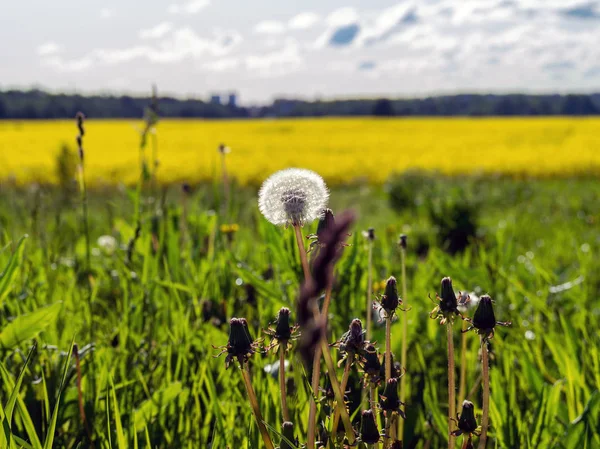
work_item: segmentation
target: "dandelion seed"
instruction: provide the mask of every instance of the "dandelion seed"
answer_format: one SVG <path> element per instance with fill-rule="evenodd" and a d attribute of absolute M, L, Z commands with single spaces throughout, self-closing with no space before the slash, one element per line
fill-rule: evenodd
<path fill-rule="evenodd" d="M 291 168 L 275 173 L 264 182 L 259 193 L 259 209 L 268 221 L 276 225 L 303 225 L 311 222 L 321 217 L 328 201 L 329 192 L 322 178 L 311 170 Z"/>
<path fill-rule="evenodd" d="M 107 254 L 113 254 L 117 248 L 117 243 L 116 239 L 112 236 L 108 235 L 103 235 L 98 238 L 97 243 L 100 248 Z"/>

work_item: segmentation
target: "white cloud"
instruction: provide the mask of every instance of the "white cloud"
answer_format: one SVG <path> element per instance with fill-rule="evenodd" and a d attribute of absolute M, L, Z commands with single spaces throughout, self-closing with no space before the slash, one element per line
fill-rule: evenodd
<path fill-rule="evenodd" d="M 356 9 L 352 7 L 344 7 L 336 10 L 329 14 L 326 19 L 327 24 L 331 27 L 338 27 L 348 25 L 359 22 L 359 15 Z"/>
<path fill-rule="evenodd" d="M 255 25 L 254 32 L 260 34 L 282 34 L 285 30 L 285 25 L 280 22 L 272 20 L 266 20 L 262 21 Z"/>
<path fill-rule="evenodd" d="M 88 69 L 97 64 L 112 65 L 125 63 L 140 59 L 159 64 L 173 64 L 188 59 L 200 60 L 206 56 L 221 57 L 230 53 L 242 41 L 242 37 L 238 33 L 230 31 L 219 31 L 209 38 L 199 36 L 192 28 L 185 27 L 172 32 L 168 37 L 154 45 L 137 45 L 123 48 L 97 49 L 84 57 L 71 60 L 64 59 L 57 56 L 46 60 L 47 64 L 61 71 L 80 71 Z"/>
<path fill-rule="evenodd" d="M 140 30 L 139 35 L 140 39 L 159 39 L 163 37 L 170 32 L 174 25 L 170 22 L 163 22 L 151 28 Z"/>
<path fill-rule="evenodd" d="M 115 16 L 116 12 L 114 9 L 110 8 L 102 8 L 100 11 L 100 18 L 104 20 L 110 19 L 111 18 Z"/>
<path fill-rule="evenodd" d="M 78 59 L 68 60 L 64 60 L 57 56 L 52 56 L 47 58 L 42 61 L 43 65 L 51 67 L 59 72 L 81 72 L 90 69 L 94 65 L 94 61 L 92 57 L 88 56 L 83 57 Z"/>
<path fill-rule="evenodd" d="M 225 72 L 230 71 L 236 69 L 240 66 L 240 60 L 237 58 L 223 58 L 218 60 L 202 64 L 201 67 L 209 71 L 216 72 Z"/>
<path fill-rule="evenodd" d="M 167 10 L 170 14 L 196 14 L 205 8 L 210 5 L 210 0 L 191 0 L 187 2 L 180 4 L 175 3 L 170 5 Z"/>
<path fill-rule="evenodd" d="M 61 51 L 61 47 L 56 43 L 52 41 L 44 43 L 39 46 L 38 45 L 37 51 L 38 55 L 43 56 L 48 56 L 56 54 L 60 52 Z"/>
<path fill-rule="evenodd" d="M 320 20 L 320 16 L 318 14 L 311 12 L 304 12 L 295 16 L 289 20 L 288 25 L 289 29 L 300 30 L 307 29 L 312 27 L 317 24 Z"/>
<path fill-rule="evenodd" d="M 282 48 L 268 53 L 250 55 L 245 58 L 245 65 L 248 70 L 254 72 L 260 76 L 269 77 L 282 76 L 296 71 L 303 66 L 303 59 L 300 53 L 300 49 L 298 43 L 292 39 L 287 39 Z"/>

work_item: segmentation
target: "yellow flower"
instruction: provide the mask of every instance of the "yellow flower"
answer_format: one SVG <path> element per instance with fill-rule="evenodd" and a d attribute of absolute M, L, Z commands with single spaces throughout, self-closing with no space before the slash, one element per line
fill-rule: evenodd
<path fill-rule="evenodd" d="M 220 229 L 221 233 L 227 234 L 231 234 L 236 233 L 239 229 L 239 225 L 235 223 L 231 224 L 221 224 Z"/>

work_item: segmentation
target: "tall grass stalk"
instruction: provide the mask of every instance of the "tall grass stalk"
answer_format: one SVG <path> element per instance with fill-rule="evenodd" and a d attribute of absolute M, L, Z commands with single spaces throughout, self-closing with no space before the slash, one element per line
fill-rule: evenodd
<path fill-rule="evenodd" d="M 453 331 L 453 320 L 450 318 L 446 324 L 447 330 L 448 363 L 448 449 L 454 449 L 455 445 L 455 439 L 452 433 L 452 423 L 456 418 L 455 380 L 455 367 L 454 354 Z"/>
<path fill-rule="evenodd" d="M 78 168 L 79 180 L 82 208 L 82 221 L 86 246 L 86 268 L 89 276 L 89 271 L 91 267 L 91 248 L 89 228 L 88 207 L 87 189 L 85 175 L 85 162 L 84 164 L 85 155 L 83 147 L 83 138 L 85 134 L 84 122 L 85 118 L 84 114 L 82 112 L 78 112 L 76 118 L 78 133 L 76 139 L 78 147 L 79 163 Z"/>
<path fill-rule="evenodd" d="M 241 367 L 241 371 L 243 380 L 251 407 L 264 443 L 267 449 L 274 449 L 273 443 L 265 425 L 259 406 L 257 398 L 251 383 L 248 363 L 244 362 Z"/>
<path fill-rule="evenodd" d="M 482 336 L 481 339 L 482 367 L 483 391 L 482 419 L 481 424 L 482 428 L 478 446 L 478 449 L 485 449 L 487 441 L 487 435 L 489 424 L 489 396 L 490 392 L 489 381 L 489 357 L 486 338 Z"/>
<path fill-rule="evenodd" d="M 287 403 L 286 386 L 285 379 L 285 346 L 287 345 L 287 341 L 286 344 L 279 344 L 279 378 L 281 401 L 283 421 L 286 422 L 290 421 L 290 417 L 288 408 Z"/>
<path fill-rule="evenodd" d="M 219 144 L 219 152 L 221 156 L 221 167 L 223 188 L 224 202 L 223 208 L 225 215 L 229 214 L 230 208 L 230 183 L 228 175 L 226 160 L 229 149 L 223 144 Z"/>
<path fill-rule="evenodd" d="M 373 240 L 369 238 L 368 241 L 368 275 L 367 298 L 366 320 L 367 334 L 367 340 L 371 341 L 372 325 L 372 310 L 373 306 L 372 301 L 372 284 L 373 280 L 372 273 L 372 262 L 373 244 Z"/>
<path fill-rule="evenodd" d="M 78 396 L 78 404 L 81 422 L 88 436 L 90 444 L 90 448 L 94 449 L 94 443 L 92 438 L 92 434 L 87 420 L 84 408 L 83 394 L 82 387 L 82 375 L 80 362 L 80 358 L 78 350 L 78 347 L 75 343 L 73 346 L 73 354 L 75 359 L 76 367 L 76 384 Z"/>

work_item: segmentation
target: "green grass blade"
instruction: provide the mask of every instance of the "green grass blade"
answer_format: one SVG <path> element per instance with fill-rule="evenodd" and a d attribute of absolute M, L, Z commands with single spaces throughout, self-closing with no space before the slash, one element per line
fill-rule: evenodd
<path fill-rule="evenodd" d="M 63 392 L 66 386 L 65 384 L 69 367 L 71 363 L 72 351 L 73 353 L 74 338 L 71 342 L 70 346 L 65 362 L 62 375 L 62 378 L 56 402 L 49 425 L 48 430 L 44 444 L 43 449 L 53 449 L 54 439 L 58 417 L 58 413 L 60 405 L 60 400 Z"/>

